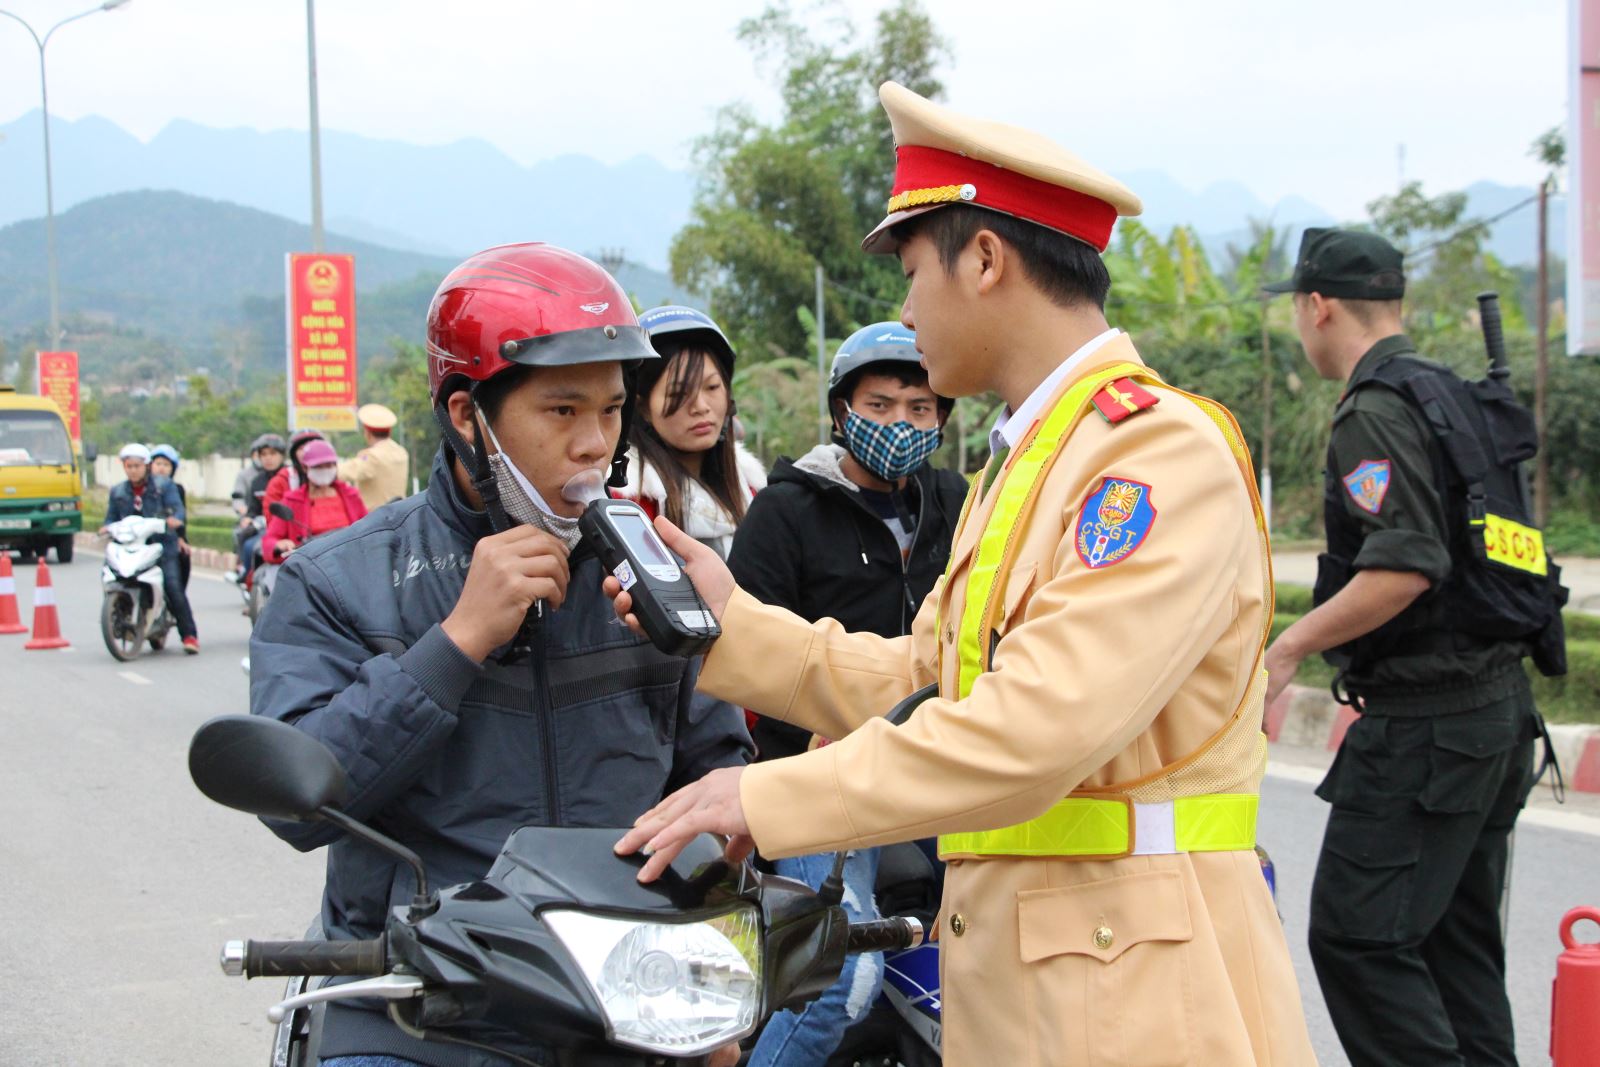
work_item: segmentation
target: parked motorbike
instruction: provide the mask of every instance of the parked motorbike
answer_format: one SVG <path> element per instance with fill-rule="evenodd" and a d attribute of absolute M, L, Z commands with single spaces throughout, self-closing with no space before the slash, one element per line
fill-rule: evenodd
<path fill-rule="evenodd" d="M 130 661 L 138 656 L 142 644 L 147 641 L 153 650 L 160 651 L 175 622 L 165 599 L 161 563 L 164 547 L 159 538 L 169 532 L 165 518 L 128 516 L 107 527 L 108 541 L 102 573 L 103 595 L 100 629 L 107 649 L 118 661 Z"/>
<path fill-rule="evenodd" d="M 392 908 L 383 935 L 364 941 L 228 942 L 221 955 L 224 972 L 248 977 L 329 975 L 344 979 L 294 993 L 268 1011 L 280 1025 L 274 1062 L 290 1067 L 317 1063 L 311 1008 L 358 997 L 385 1001 L 388 1018 L 414 1038 L 489 1051 L 516 1063 L 535 1064 L 515 1050 L 532 1045 L 554 1049 L 558 1067 L 704 1067 L 714 1050 L 748 1036 L 773 1011 L 812 1000 L 837 979 L 847 953 L 906 949 L 922 941 L 922 924 L 906 916 L 852 925 L 833 891 L 814 892 L 805 885 L 725 861 L 721 839 L 701 834 L 656 882 L 643 886 L 635 879 L 642 857 L 616 857 L 611 848 L 625 830 L 524 827 L 513 832 L 483 879 L 441 890 L 431 889 L 417 854 L 339 810 L 349 791 L 345 772 L 324 745 L 284 723 L 250 716 L 226 716 L 203 725 L 190 744 L 190 773 L 202 793 L 218 803 L 270 819 L 324 819 L 412 867 L 418 889 L 411 903 Z"/>

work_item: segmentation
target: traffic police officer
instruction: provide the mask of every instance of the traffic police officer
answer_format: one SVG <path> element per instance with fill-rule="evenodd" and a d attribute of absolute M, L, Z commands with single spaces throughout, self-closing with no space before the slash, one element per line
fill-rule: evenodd
<path fill-rule="evenodd" d="M 357 417 L 368 446 L 340 465 L 338 477 L 355 485 L 367 509 L 372 510 L 408 494 L 409 456 L 405 449 L 391 438 L 397 420 L 395 413 L 385 405 L 370 402 L 357 410 Z"/>
<path fill-rule="evenodd" d="M 700 830 L 728 833 L 733 856 L 755 843 L 772 858 L 938 836 L 948 868 L 941 920 L 945 1063 L 1056 1065 L 1300 1065 L 1314 1063 L 1286 943 L 1252 845 L 1266 748 L 1259 726 L 1266 679 L 1261 660 L 1271 609 L 1270 561 L 1248 456 L 1232 417 L 1218 405 L 1165 386 L 1101 312 L 1109 282 L 1101 257 L 1117 217 L 1141 209 L 1130 190 L 1037 134 L 957 114 L 890 82 L 880 91 L 898 147 L 890 214 L 864 242 L 868 252 L 898 252 L 910 286 L 901 321 L 915 332 L 935 392 L 950 397 L 998 391 L 1008 405 L 991 438 L 994 456 L 969 495 L 948 567 L 905 638 L 847 633 L 832 619 L 810 623 L 737 590 L 716 556 L 659 522 L 724 629 L 706 660 L 700 688 L 834 739 L 833 745 L 729 774 L 714 773 L 645 814 L 617 849 L 652 853 L 639 875 L 648 881 Z M 939 692 L 898 727 L 880 717 L 898 701 L 933 683 Z"/>
<path fill-rule="evenodd" d="M 1340 686 L 1362 711 L 1317 793 L 1332 805 L 1312 892 L 1310 934 L 1312 956 L 1333 1023 L 1354 1066 L 1515 1065 L 1512 1019 L 1504 985 L 1504 949 L 1498 914 L 1508 861 L 1507 839 L 1533 781 L 1531 755 L 1538 724 L 1518 641 L 1468 636 L 1455 612 L 1441 610 L 1449 584 L 1470 579 L 1466 531 L 1458 530 L 1441 448 L 1422 410 L 1402 391 L 1381 386 L 1386 366 L 1401 358 L 1422 372 L 1450 373 L 1420 360 L 1401 327 L 1402 255 L 1378 234 L 1311 228 L 1305 232 L 1293 277 L 1266 289 L 1293 293 L 1295 320 L 1308 360 L 1321 377 L 1347 383 L 1333 420 L 1325 477 L 1325 522 L 1330 551 L 1322 557 L 1314 609 L 1282 634 L 1267 653 L 1271 699 L 1288 684 L 1303 657 L 1323 651 L 1341 669 Z"/>

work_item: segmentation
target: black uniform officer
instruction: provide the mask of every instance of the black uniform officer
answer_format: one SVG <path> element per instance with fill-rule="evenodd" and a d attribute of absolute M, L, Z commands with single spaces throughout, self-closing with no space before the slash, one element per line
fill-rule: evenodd
<path fill-rule="evenodd" d="M 1333 420 L 1325 477 L 1327 552 L 1320 560 L 1315 609 L 1281 635 L 1268 652 L 1269 700 L 1287 685 L 1304 656 L 1322 651 L 1341 671 L 1339 685 L 1361 711 L 1317 794 L 1332 805 L 1312 892 L 1309 946 L 1330 1015 L 1354 1067 L 1515 1064 L 1512 1018 L 1504 984 L 1504 948 L 1498 914 L 1508 865 L 1508 836 L 1533 782 L 1532 745 L 1541 728 L 1521 659 L 1531 651 L 1522 626 L 1462 606 L 1485 598 L 1471 537 L 1484 544 L 1446 452 L 1415 397 L 1395 384 L 1412 375 L 1472 407 L 1466 384 L 1439 365 L 1422 361 L 1401 329 L 1402 255 L 1377 234 L 1311 228 L 1305 233 L 1293 279 L 1267 289 L 1294 293 L 1296 323 L 1308 358 L 1322 377 L 1347 383 Z"/>

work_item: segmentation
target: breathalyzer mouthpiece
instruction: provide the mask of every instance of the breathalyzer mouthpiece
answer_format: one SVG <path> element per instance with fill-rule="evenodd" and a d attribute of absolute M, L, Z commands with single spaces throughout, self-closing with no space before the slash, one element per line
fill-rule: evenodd
<path fill-rule="evenodd" d="M 608 498 L 605 489 L 605 475 L 601 470 L 589 469 L 578 473 L 566 482 L 561 491 L 562 498 L 565 502 L 577 505 L 586 505 L 594 501 Z"/>

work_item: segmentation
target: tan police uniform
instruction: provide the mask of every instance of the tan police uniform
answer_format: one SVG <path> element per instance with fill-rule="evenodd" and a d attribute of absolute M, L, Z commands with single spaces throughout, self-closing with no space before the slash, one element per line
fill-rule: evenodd
<path fill-rule="evenodd" d="M 355 485 L 365 505 L 370 510 L 409 494 L 409 457 L 404 448 L 390 438 L 384 438 L 363 449 L 350 459 L 340 464 L 338 477 Z M 398 420 L 393 412 L 384 405 L 368 404 L 358 409 L 357 418 L 362 425 L 377 430 L 392 429 Z"/>
<path fill-rule="evenodd" d="M 829 619 L 812 625 L 736 591 L 701 676 L 700 689 L 841 741 L 812 752 L 747 768 L 741 798 L 756 844 L 772 858 L 937 836 L 949 864 L 941 921 L 945 1063 L 958 1067 L 982 1064 L 1261 1067 L 1315 1063 L 1283 931 L 1253 850 L 1256 796 L 1264 767 L 1262 652 L 1272 608 L 1270 562 L 1247 453 L 1225 410 L 1161 384 L 1122 334 L 1103 339 L 1024 406 L 1037 415 L 971 493 L 946 574 L 924 605 L 909 638 L 848 634 Z M 965 118 L 890 84 L 883 91 L 900 158 L 890 216 L 962 200 L 1040 221 L 1104 248 L 1117 212 L 1136 213 L 1139 201 L 1114 181 L 1035 135 Z M 937 681 L 940 693 L 898 728 L 878 717 L 913 690 Z M 883 226 L 868 241 L 885 249 Z"/>

